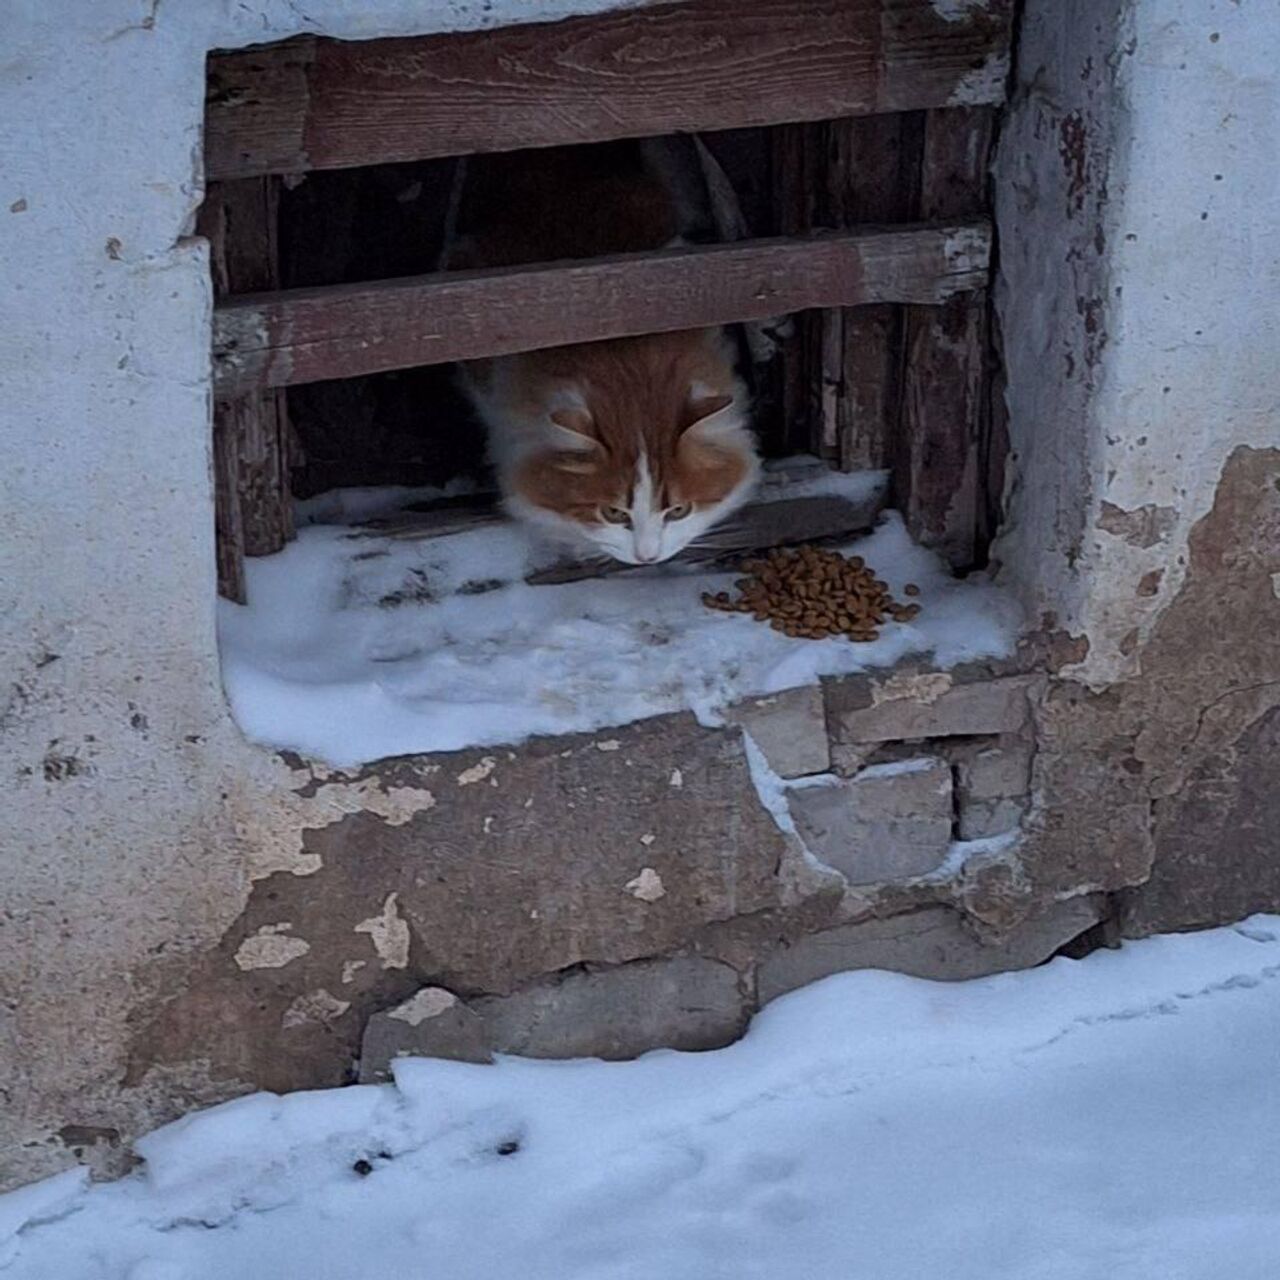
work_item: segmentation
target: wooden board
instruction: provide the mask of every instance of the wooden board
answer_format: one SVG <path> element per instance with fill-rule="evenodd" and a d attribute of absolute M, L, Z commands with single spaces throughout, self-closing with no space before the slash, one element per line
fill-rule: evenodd
<path fill-rule="evenodd" d="M 887 466 L 898 424 L 902 375 L 902 307 L 887 304 L 841 312 L 843 342 L 836 430 L 840 468 L 849 471 Z M 834 121 L 828 124 L 831 160 L 828 172 L 833 224 L 843 226 L 864 222 L 889 223 L 911 220 L 918 203 L 918 194 L 923 113 L 901 113 L 895 116 Z"/>
<path fill-rule="evenodd" d="M 219 596 L 242 605 L 247 601 L 244 559 L 245 553 L 238 485 L 238 455 L 237 422 L 228 414 L 215 408 L 212 425 L 212 457 L 214 492 L 217 587 Z"/>
<path fill-rule="evenodd" d="M 983 485 L 981 448 L 987 406 L 989 305 L 986 292 L 952 300 L 937 308 L 907 308 L 904 320 L 904 352 L 901 413 L 893 451 L 895 501 L 914 537 L 943 554 L 958 569 L 974 564 L 980 525 L 987 521 L 979 512 Z M 919 213 L 925 217 L 960 217 L 982 208 L 986 200 L 985 185 L 994 121 L 990 108 L 927 113 L 920 171 Z"/>
<path fill-rule="evenodd" d="M 734 562 L 744 554 L 780 546 L 851 538 L 872 529 L 883 506 L 884 494 L 879 494 L 859 503 L 837 495 L 762 498 L 747 505 L 717 532 L 715 545 L 689 549 L 672 558 L 671 563 L 709 565 Z M 480 501 L 465 505 L 456 501 L 432 510 L 409 512 L 371 522 L 353 531 L 352 536 L 413 540 L 434 539 L 504 522 L 508 518 L 492 503 Z M 532 585 L 551 585 L 638 570 L 652 571 L 653 566 L 634 566 L 602 558 L 591 560 L 569 559 L 531 573 L 525 580 Z"/>
<path fill-rule="evenodd" d="M 697 132 L 1002 100 L 1010 41 L 1012 0 L 968 0 L 947 17 L 933 0 L 687 0 L 595 16 L 467 33 L 349 42 L 309 38 L 210 56 L 204 156 L 209 179 L 226 179 L 679 132 Z"/>
<path fill-rule="evenodd" d="M 731 567 L 744 555 L 783 546 L 851 539 L 872 529 L 884 501 L 880 498 L 860 504 L 835 496 L 809 496 L 752 504 L 742 510 L 733 524 L 721 531 L 718 547 L 687 550 L 672 558 L 671 563 Z M 609 561 L 567 562 L 530 574 L 526 580 L 532 585 L 552 585 L 650 568 Z"/>
<path fill-rule="evenodd" d="M 284 391 L 254 387 L 237 396 L 218 395 L 213 406 L 213 454 L 219 594 L 240 604 L 246 599 L 243 557 L 272 554 L 294 537 L 293 510 L 289 476 L 291 436 Z M 230 184 L 213 184 L 200 210 L 199 229 L 209 240 L 214 295 L 273 288 L 279 282 L 277 234 L 279 179 L 271 177 Z"/>
<path fill-rule="evenodd" d="M 779 235 L 798 236 L 809 234 L 815 225 L 814 202 L 821 188 L 816 180 L 821 160 L 816 148 L 824 128 L 817 124 L 795 124 L 772 130 L 769 134 L 774 225 Z M 813 452 L 818 431 L 814 420 L 816 408 L 811 395 L 813 373 L 819 358 L 821 339 L 821 317 L 813 314 L 795 315 L 791 336 L 783 347 L 783 359 L 775 365 L 770 394 L 781 412 L 787 448 Z"/>
<path fill-rule="evenodd" d="M 233 298 L 218 305 L 214 319 L 215 390 L 218 396 L 592 340 L 766 318 L 801 309 L 893 301 L 932 305 L 986 284 L 990 247 L 990 226 L 981 220 L 962 224 L 856 231 L 629 254 L 587 261 L 467 273 L 460 272 Z"/>
<path fill-rule="evenodd" d="M 276 390 L 252 391 L 236 398 L 215 402 L 215 417 L 233 440 L 236 451 L 236 489 L 239 500 L 241 535 L 246 556 L 270 555 L 282 549 L 295 535 L 289 461 L 289 428 L 284 393 Z"/>

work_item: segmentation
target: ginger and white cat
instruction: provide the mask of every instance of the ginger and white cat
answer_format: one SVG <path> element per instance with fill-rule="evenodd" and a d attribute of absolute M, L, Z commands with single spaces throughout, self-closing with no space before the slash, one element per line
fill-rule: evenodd
<path fill-rule="evenodd" d="M 488 430 L 490 450 L 507 511 L 552 537 L 630 564 L 652 564 L 675 555 L 747 501 L 760 470 L 755 441 L 749 427 L 746 389 L 735 372 L 732 342 L 722 329 L 657 334 L 552 348 L 472 362 L 464 367 L 464 388 Z M 662 247 L 678 238 L 675 204 L 665 185 L 644 165 L 639 147 L 616 145 L 487 157 L 469 183 L 467 222 L 474 230 L 450 259 L 450 267 L 491 267 Z"/>

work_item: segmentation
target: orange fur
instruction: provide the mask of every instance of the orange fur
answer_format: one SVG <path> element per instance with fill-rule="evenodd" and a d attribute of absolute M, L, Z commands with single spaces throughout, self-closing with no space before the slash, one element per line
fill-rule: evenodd
<path fill-rule="evenodd" d="M 745 422 L 745 392 L 734 371 L 730 345 L 721 329 L 665 333 L 547 349 L 469 363 L 465 369 L 468 390 L 489 427 L 498 477 L 512 511 L 543 523 L 576 527 L 609 554 L 644 561 L 666 558 L 744 499 L 759 466 Z M 670 243 L 678 229 L 673 201 L 663 184 L 646 170 L 634 143 L 489 156 L 475 161 L 461 218 L 465 236 L 450 260 L 451 267 L 491 267 L 655 248 Z M 606 523 L 611 520 L 635 532 L 630 541 Z"/>
<path fill-rule="evenodd" d="M 720 502 L 746 478 L 749 462 L 740 451 L 698 439 L 687 430 L 701 417 L 688 389 L 696 383 L 713 389 L 711 402 L 718 407 L 733 395 L 732 372 L 717 351 L 715 330 L 652 335 L 526 353 L 511 359 L 511 406 L 517 414 L 534 416 L 553 400 L 557 389 L 570 383 L 580 389 L 586 408 L 580 433 L 593 447 L 572 452 L 550 448 L 532 454 L 515 473 L 514 484 L 527 499 L 540 506 L 561 510 L 570 518 L 591 523 L 602 506 L 627 506 L 632 494 L 640 454 L 648 458 L 657 501 L 665 508 L 687 502 L 700 507 Z"/>

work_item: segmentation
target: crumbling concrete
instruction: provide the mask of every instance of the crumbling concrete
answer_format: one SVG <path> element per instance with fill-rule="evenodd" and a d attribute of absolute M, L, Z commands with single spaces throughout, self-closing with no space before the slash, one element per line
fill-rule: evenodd
<path fill-rule="evenodd" d="M 809 934 L 765 959 L 758 970 L 758 997 L 762 1004 L 801 986 L 836 973 L 865 968 L 884 969 L 937 980 L 960 980 L 1038 964 L 1099 920 L 1103 906 L 1098 899 L 1080 898 L 1052 907 L 1013 936 L 999 942 L 984 942 L 965 926 L 962 915 L 948 907 L 935 907 L 887 919 L 874 919 Z"/>
<path fill-rule="evenodd" d="M 575 969 L 508 995 L 462 1001 L 440 987 L 423 988 L 406 1002 L 368 1020 L 360 1056 L 360 1080 L 373 1083 L 389 1078 L 390 1063 L 406 1054 L 470 1061 L 488 1061 L 494 1053 L 531 1057 L 593 1057 L 627 1060 L 659 1046 L 693 1051 L 720 1047 L 739 1038 L 753 1007 L 745 984 L 732 966 L 697 957 L 679 956 L 603 969 Z"/>
<path fill-rule="evenodd" d="M 832 683 L 828 695 L 828 713 L 834 742 L 841 745 L 920 740 L 959 735 L 1016 733 L 1028 724 L 1028 694 L 1044 683 L 1038 676 L 1024 675 L 960 683 L 947 672 L 929 672 L 918 675 L 904 674 L 877 681 Z"/>
<path fill-rule="evenodd" d="M 958 833 L 962 840 L 977 840 L 1002 834 L 1016 829 L 1027 812 L 1033 751 L 1030 737 L 1007 736 L 994 742 L 969 744 L 954 751 L 952 757 L 956 762 L 956 790 Z"/>

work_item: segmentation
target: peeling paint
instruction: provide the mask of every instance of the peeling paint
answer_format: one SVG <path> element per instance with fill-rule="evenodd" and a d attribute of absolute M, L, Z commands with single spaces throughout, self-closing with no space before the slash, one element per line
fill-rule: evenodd
<path fill-rule="evenodd" d="M 1145 573 L 1139 581 L 1136 590 L 1136 595 L 1141 598 L 1149 598 L 1157 595 L 1164 575 L 1164 569 L 1154 569 Z"/>
<path fill-rule="evenodd" d="M 633 896 L 647 903 L 653 903 L 665 896 L 666 890 L 660 876 L 653 867 L 645 867 L 623 887 Z"/>
<path fill-rule="evenodd" d="M 872 706 L 877 706 L 886 702 L 906 699 L 930 706 L 951 689 L 953 682 L 952 676 L 946 672 L 932 672 L 920 674 L 907 672 L 893 674 L 886 680 L 871 683 Z"/>
<path fill-rule="evenodd" d="M 243 970 L 281 968 L 311 951 L 310 945 L 305 939 L 287 935 L 293 926 L 288 921 L 275 924 L 261 926 L 257 932 L 244 940 L 235 953 L 235 963 Z"/>
<path fill-rule="evenodd" d="M 429 1019 L 439 1016 L 460 1003 L 456 995 L 444 988 L 438 987 L 427 987 L 420 990 L 404 1003 L 389 1011 L 387 1016 L 415 1027 Z"/>
<path fill-rule="evenodd" d="M 360 970 L 364 969 L 368 963 L 366 960 L 361 959 L 359 960 L 348 960 L 343 962 L 341 974 L 341 980 L 344 985 L 351 983 Z"/>
<path fill-rule="evenodd" d="M 1130 545 L 1142 549 L 1148 549 L 1167 539 L 1177 523 L 1178 513 L 1176 508 L 1147 504 L 1132 510 L 1125 510 L 1107 501 L 1102 501 L 1097 527 L 1121 539 Z"/>
<path fill-rule="evenodd" d="M 485 756 L 477 764 L 462 771 L 457 775 L 456 781 L 459 786 L 473 785 L 488 779 L 496 767 L 497 762 L 494 757 Z"/>
<path fill-rule="evenodd" d="M 300 1026 L 317 1023 L 324 1025 L 334 1021 L 352 1007 L 350 1002 L 339 999 L 322 987 L 299 996 L 282 1015 L 281 1026 L 283 1030 L 290 1030 Z"/>
<path fill-rule="evenodd" d="M 259 880 L 281 872 L 302 876 L 313 875 L 323 867 L 320 856 L 306 849 L 306 833 L 338 823 L 350 815 L 363 812 L 375 814 L 390 826 L 401 826 L 436 806 L 436 797 L 430 789 L 408 785 L 388 786 L 376 775 L 352 779 L 340 771 L 327 775 L 312 792 L 291 788 L 278 796 L 290 822 L 273 826 L 270 833 L 244 823 L 237 824 L 237 833 L 245 844 L 250 880 Z"/>
<path fill-rule="evenodd" d="M 682 788 L 684 784 L 684 780 L 682 772 L 679 768 L 674 768 L 671 772 L 669 780 L 669 785 L 673 788 L 678 789 Z"/>
<path fill-rule="evenodd" d="M 408 966 L 410 946 L 410 932 L 408 924 L 399 914 L 397 902 L 398 894 L 393 892 L 388 895 L 381 913 L 355 925 L 355 932 L 368 934 L 384 969 L 402 969 Z"/>
<path fill-rule="evenodd" d="M 621 745 L 620 741 L 616 739 L 609 739 L 593 743 L 596 749 L 602 752 L 614 752 L 620 749 Z"/>

